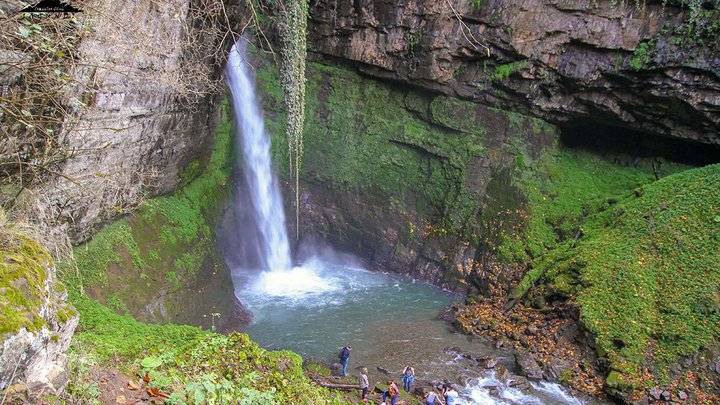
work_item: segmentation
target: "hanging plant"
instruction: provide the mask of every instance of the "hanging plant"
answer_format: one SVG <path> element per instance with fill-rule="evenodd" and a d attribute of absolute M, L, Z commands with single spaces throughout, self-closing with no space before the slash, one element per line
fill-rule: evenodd
<path fill-rule="evenodd" d="M 308 4 L 306 0 L 287 0 L 278 3 L 280 19 L 279 24 L 279 29 L 281 44 L 281 59 L 280 78 L 284 93 L 284 98 L 287 111 L 287 119 L 286 134 L 288 145 L 289 167 L 290 177 L 295 183 L 296 233 L 296 238 L 299 238 L 299 175 L 303 149 L 303 129 L 305 110 L 305 62 L 307 54 L 307 45 L 306 41 L 307 27 Z"/>

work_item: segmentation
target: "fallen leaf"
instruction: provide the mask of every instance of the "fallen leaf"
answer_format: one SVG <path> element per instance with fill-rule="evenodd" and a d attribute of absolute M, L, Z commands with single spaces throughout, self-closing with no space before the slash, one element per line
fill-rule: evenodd
<path fill-rule="evenodd" d="M 123 395 L 121 395 L 116 398 L 116 403 L 119 404 L 127 404 L 127 401 L 125 396 Z"/>
<path fill-rule="evenodd" d="M 165 398 L 169 398 L 170 396 L 169 394 L 165 393 L 154 388 L 148 388 L 147 391 L 151 396 L 161 397 Z"/>
<path fill-rule="evenodd" d="M 139 390 L 140 388 L 140 386 L 133 381 L 131 379 L 128 383 L 128 389 L 133 390 Z"/>

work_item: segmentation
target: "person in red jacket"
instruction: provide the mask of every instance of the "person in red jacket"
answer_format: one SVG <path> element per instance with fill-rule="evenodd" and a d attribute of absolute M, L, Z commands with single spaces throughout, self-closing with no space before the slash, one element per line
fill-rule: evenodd
<path fill-rule="evenodd" d="M 383 402 L 385 402 L 387 397 L 390 397 L 391 401 L 391 405 L 396 405 L 396 402 L 400 392 L 397 386 L 394 381 L 389 381 L 387 382 L 388 386 L 388 390 L 384 392 L 383 393 Z"/>

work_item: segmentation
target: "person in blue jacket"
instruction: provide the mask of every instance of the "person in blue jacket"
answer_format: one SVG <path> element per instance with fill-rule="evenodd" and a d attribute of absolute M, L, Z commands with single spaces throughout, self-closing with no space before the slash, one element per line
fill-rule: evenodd
<path fill-rule="evenodd" d="M 343 376 L 347 376 L 347 370 L 349 361 L 350 353 L 352 350 L 352 346 L 345 346 L 340 352 L 338 356 L 343 367 Z"/>
<path fill-rule="evenodd" d="M 410 366 L 408 366 L 403 370 L 403 374 L 401 378 L 403 382 L 403 388 L 405 392 L 410 393 L 411 393 L 411 388 L 412 384 L 414 381 L 414 368 Z"/>

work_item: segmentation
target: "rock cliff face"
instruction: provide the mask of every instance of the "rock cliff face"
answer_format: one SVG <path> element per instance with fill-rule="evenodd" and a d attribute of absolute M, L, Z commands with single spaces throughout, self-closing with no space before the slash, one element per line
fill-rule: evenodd
<path fill-rule="evenodd" d="M 78 99 L 86 103 L 87 108 L 75 108 L 75 112 L 63 125 L 63 140 L 74 153 L 64 166 L 61 177 L 49 187 L 53 203 L 60 212 L 60 219 L 68 224 L 76 242 L 86 240 L 97 224 L 132 209 L 141 200 L 143 185 L 152 185 L 151 192 L 159 194 L 171 192 L 179 182 L 181 169 L 202 154 L 210 153 L 218 106 L 215 93 L 192 87 L 210 82 L 219 75 L 218 61 L 211 55 L 204 55 L 199 66 L 186 67 L 184 59 L 192 59 L 189 48 L 199 42 L 208 51 L 220 46 L 208 31 L 186 32 L 183 27 L 193 16 L 186 1 L 152 2 L 130 2 L 101 1 L 78 16 L 91 28 L 79 46 L 79 61 L 74 72 L 75 77 L 82 85 Z M 194 74 L 187 69 L 197 69 Z"/>
<path fill-rule="evenodd" d="M 593 136 L 638 133 L 646 148 L 659 148 L 656 136 L 714 146 L 705 160 L 718 161 L 720 141 L 720 51 L 716 29 L 720 16 L 710 3 L 697 26 L 690 27 L 686 10 L 668 4 L 664 7 L 649 1 L 641 10 L 631 4 L 612 7 L 609 1 L 534 0 L 519 2 L 506 0 L 454 1 L 320 0 L 312 6 L 309 43 L 317 58 L 352 63 L 363 73 L 490 105 L 530 114 L 561 125 L 571 133 L 591 132 Z"/>
<path fill-rule="evenodd" d="M 498 202 L 521 197 L 510 184 L 510 173 L 558 146 L 558 133 L 555 127 L 541 120 L 445 96 L 390 86 L 383 82 L 347 70 L 314 63 L 308 67 L 307 117 L 304 138 L 303 180 L 301 200 L 301 234 L 306 237 L 328 241 L 343 250 L 352 252 L 372 262 L 374 266 L 411 275 L 453 289 L 465 289 L 467 285 L 457 282 L 485 255 L 478 248 L 484 237 L 483 207 L 499 208 Z M 259 89 L 265 92 L 266 124 L 273 137 L 274 159 L 279 170 L 287 176 L 287 161 L 283 127 L 285 108 L 274 65 L 257 61 Z M 284 193 L 292 194 L 289 185 Z"/>

